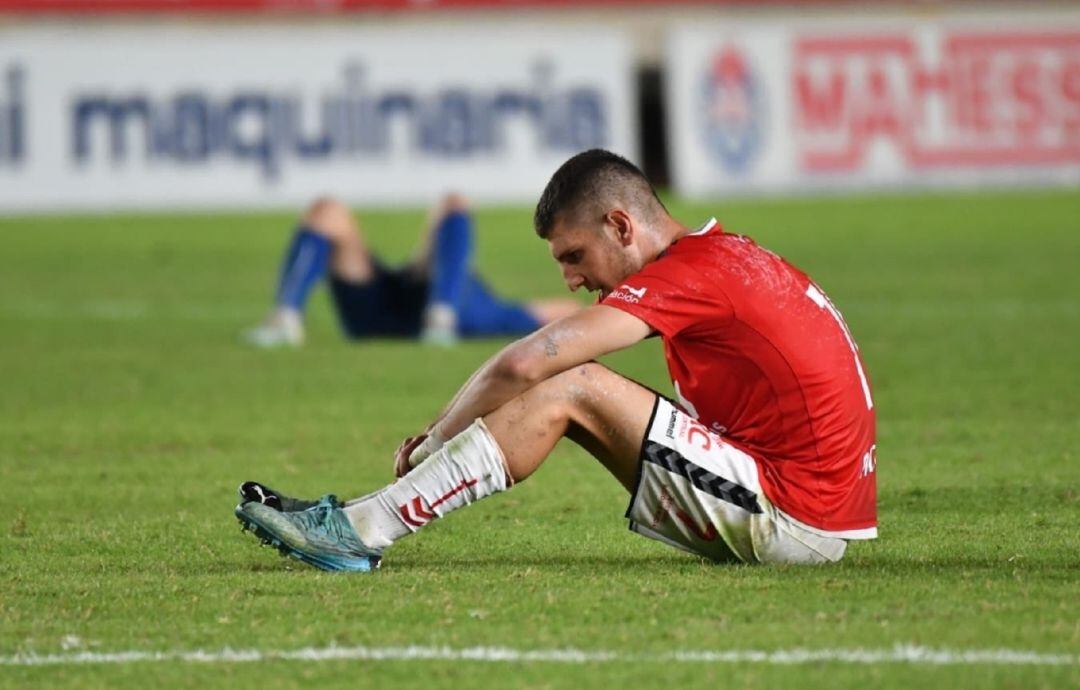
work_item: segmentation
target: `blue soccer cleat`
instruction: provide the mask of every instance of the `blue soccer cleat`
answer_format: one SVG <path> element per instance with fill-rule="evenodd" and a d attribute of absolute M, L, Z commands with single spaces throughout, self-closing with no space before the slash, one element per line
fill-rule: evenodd
<path fill-rule="evenodd" d="M 381 558 L 381 551 L 364 545 L 334 496 L 324 496 L 314 507 L 298 512 L 281 512 L 258 502 L 246 502 L 236 508 L 235 513 L 244 530 L 250 529 L 266 545 L 272 545 L 284 555 L 288 555 L 320 569 L 329 571 L 368 572 L 378 568 Z"/>

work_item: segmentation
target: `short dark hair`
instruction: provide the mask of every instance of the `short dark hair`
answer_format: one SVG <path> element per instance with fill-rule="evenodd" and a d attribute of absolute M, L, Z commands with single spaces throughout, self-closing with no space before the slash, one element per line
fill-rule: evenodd
<path fill-rule="evenodd" d="M 581 218 L 587 210 L 596 212 L 597 219 L 616 203 L 633 206 L 639 211 L 653 216 L 656 210 L 665 210 L 654 189 L 640 169 L 623 157 L 602 149 L 591 149 L 575 155 L 561 165 L 551 178 L 538 201 L 534 215 L 534 229 L 540 237 L 546 239 L 559 221 L 571 216 Z"/>

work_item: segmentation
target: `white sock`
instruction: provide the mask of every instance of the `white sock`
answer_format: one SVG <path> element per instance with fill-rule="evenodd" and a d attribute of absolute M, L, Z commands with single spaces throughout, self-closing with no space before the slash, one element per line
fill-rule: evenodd
<path fill-rule="evenodd" d="M 381 549 L 418 530 L 432 520 L 487 496 L 508 488 L 514 483 L 508 474 L 502 451 L 482 421 L 478 420 L 449 441 L 404 477 L 381 490 L 348 504 L 344 510 L 361 539 L 369 547 Z"/>

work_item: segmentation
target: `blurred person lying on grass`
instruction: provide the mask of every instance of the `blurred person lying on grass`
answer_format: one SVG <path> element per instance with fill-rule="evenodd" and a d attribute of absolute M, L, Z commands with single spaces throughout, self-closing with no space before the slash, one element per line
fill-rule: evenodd
<path fill-rule="evenodd" d="M 694 228 L 672 218 L 641 171 L 617 154 L 595 149 L 570 158 L 551 178 L 537 206 L 533 222 L 571 290 L 598 291 L 601 300 L 503 348 L 477 370 L 423 432 L 403 440 L 395 455 L 396 483 L 345 503 L 329 493 L 317 501 L 292 500 L 256 482 L 245 482 L 235 513 L 244 528 L 285 553 L 322 569 L 363 572 L 377 568 L 389 546 L 451 512 L 524 481 L 538 469 L 561 438 L 569 438 L 595 457 L 631 495 L 626 513 L 631 531 L 718 562 L 818 564 L 841 560 L 850 541 L 876 538 L 876 418 L 869 384 L 857 346 L 837 309 L 818 285 L 796 267 L 742 235 L 725 232 L 713 217 Z M 669 399 L 594 361 L 655 335 L 662 340 L 676 399 Z"/>
<path fill-rule="evenodd" d="M 323 198 L 313 203 L 301 219 L 283 259 L 272 311 L 260 325 L 244 333 L 247 342 L 261 347 L 300 346 L 304 340 L 304 312 L 310 293 L 325 279 L 328 284 L 343 333 L 351 339 L 390 337 L 421 339 L 436 344 L 451 344 L 459 338 L 521 336 L 581 308 L 570 299 L 537 300 L 519 303 L 498 298 L 471 268 L 475 234 L 474 223 L 464 198 L 449 194 L 431 211 L 429 225 L 412 260 L 398 267 L 389 267 L 370 251 L 351 209 L 335 199 Z"/>

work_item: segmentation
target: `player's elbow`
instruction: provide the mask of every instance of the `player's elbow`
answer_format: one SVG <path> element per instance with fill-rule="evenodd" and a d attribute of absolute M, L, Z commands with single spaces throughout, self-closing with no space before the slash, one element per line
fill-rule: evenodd
<path fill-rule="evenodd" d="M 512 385 L 530 387 L 543 380 L 544 376 L 542 362 L 525 348 L 519 347 L 519 343 L 515 343 L 504 350 L 494 363 L 493 374 L 499 379 Z"/>

